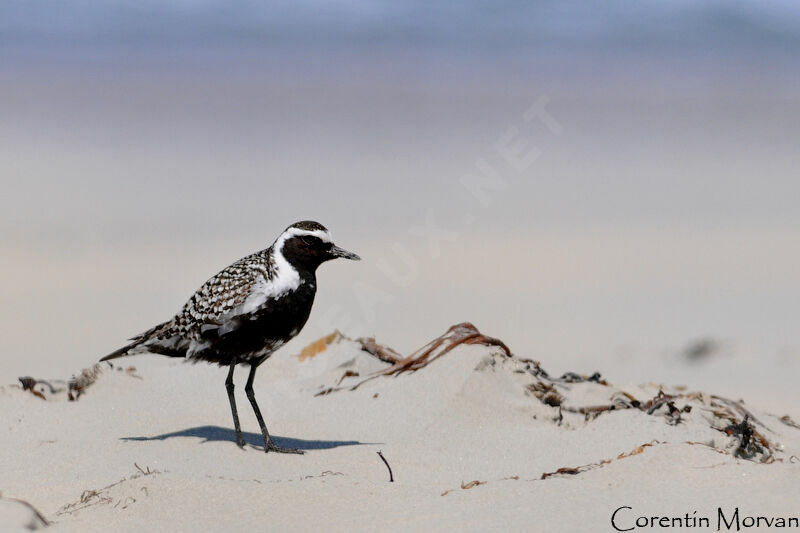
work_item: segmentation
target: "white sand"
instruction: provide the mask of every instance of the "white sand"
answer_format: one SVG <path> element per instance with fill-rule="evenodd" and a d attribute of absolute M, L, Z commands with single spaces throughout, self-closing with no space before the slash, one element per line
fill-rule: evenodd
<path fill-rule="evenodd" d="M 203 364 L 193 365 L 156 356 L 142 356 L 121 360 L 122 368 L 105 370 L 77 401 L 65 401 L 66 392 L 46 393 L 47 401 L 16 385 L 0 387 L 0 418 L 4 435 L 0 442 L 1 495 L 30 502 L 51 524 L 51 531 L 123 531 L 406 530 L 612 531 L 610 515 L 623 505 L 619 523 L 629 528 L 636 516 L 707 516 L 716 531 L 717 507 L 731 516 L 738 506 L 741 515 L 800 517 L 800 430 L 778 420 L 781 415 L 796 413 L 797 403 L 788 400 L 783 411 L 764 412 L 755 399 L 742 405 L 724 404 L 708 395 L 676 398 L 676 408 L 692 407 L 672 426 L 664 406 L 649 415 L 636 407 L 606 412 L 587 422 L 585 415 L 566 412 L 558 425 L 558 409 L 541 402 L 542 389 L 552 385 L 567 408 L 623 402 L 622 390 L 644 403 L 659 393 L 656 385 L 607 386 L 597 383 L 556 383 L 535 374 L 535 365 L 506 357 L 498 346 L 461 345 L 416 372 L 373 379 L 354 389 L 314 395 L 336 385 L 347 370 L 360 373 L 341 382 L 344 388 L 389 365 L 364 352 L 355 341 L 337 338 L 327 349 L 305 360 L 281 352 L 259 369 L 255 390 L 269 427 L 280 444 L 307 449 L 305 456 L 263 454 L 258 427 L 242 390 L 247 370 L 239 369 L 236 394 L 249 448 L 236 448 L 224 386 L 225 370 Z M 750 460 L 733 456 L 740 441 L 722 431 L 728 423 L 718 413 L 726 409 L 741 421 L 743 406 L 758 420 L 752 426 L 771 444 Z M 19 507 L 0 504 L 0 530 L 24 526 L 25 515 Z M 563 467 L 582 467 L 579 473 L 540 478 Z M 391 465 L 396 482 L 388 483 L 388 470 L 375 452 L 381 450 Z"/>

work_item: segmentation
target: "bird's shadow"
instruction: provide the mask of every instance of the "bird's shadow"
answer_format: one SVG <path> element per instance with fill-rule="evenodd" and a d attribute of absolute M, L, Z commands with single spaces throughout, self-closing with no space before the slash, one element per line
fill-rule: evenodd
<path fill-rule="evenodd" d="M 200 426 L 154 436 L 123 437 L 119 440 L 126 441 L 148 441 L 163 440 L 180 437 L 192 437 L 202 439 L 200 444 L 211 442 L 235 442 L 236 438 L 234 430 L 218 426 Z M 363 443 L 359 441 L 304 440 L 286 437 L 272 436 L 275 443 L 280 446 L 305 450 L 317 450 L 330 449 L 345 446 L 365 445 L 374 443 Z M 254 447 L 263 449 L 263 436 L 259 433 L 243 432 L 242 435 L 246 443 Z"/>

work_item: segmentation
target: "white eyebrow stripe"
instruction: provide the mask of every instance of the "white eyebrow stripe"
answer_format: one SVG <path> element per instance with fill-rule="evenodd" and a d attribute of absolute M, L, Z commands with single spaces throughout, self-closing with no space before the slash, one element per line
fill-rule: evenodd
<path fill-rule="evenodd" d="M 289 228 L 279 237 L 275 244 L 275 248 L 279 250 L 281 249 L 284 242 L 288 239 L 297 236 L 313 236 L 318 238 L 324 242 L 328 243 L 332 242 L 331 236 L 329 232 L 324 230 L 306 230 L 298 228 Z"/>

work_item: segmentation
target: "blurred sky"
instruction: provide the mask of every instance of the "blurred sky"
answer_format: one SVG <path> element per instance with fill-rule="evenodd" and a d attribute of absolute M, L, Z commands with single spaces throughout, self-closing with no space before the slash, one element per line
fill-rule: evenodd
<path fill-rule="evenodd" d="M 465 319 L 554 370 L 594 371 L 606 360 L 645 360 L 678 352 L 695 338 L 712 337 L 747 357 L 798 357 L 800 301 L 800 179 L 800 7 L 790 1 L 426 2 L 294 2 L 5 0 L 0 5 L 0 373 L 3 383 L 23 374 L 67 375 L 121 345 L 124 339 L 172 316 L 200 283 L 237 258 L 270 244 L 282 229 L 298 219 L 315 219 L 327 225 L 340 245 L 358 252 L 365 261 L 322 266 L 316 307 L 302 336 L 287 352 L 337 326 L 350 335 L 374 335 L 403 352 L 413 349 Z M 494 187 L 474 195 L 461 182 L 491 167 Z M 516 145 L 539 156 L 514 166 L 497 147 Z M 547 113 L 531 118 L 525 114 L 537 102 Z"/>

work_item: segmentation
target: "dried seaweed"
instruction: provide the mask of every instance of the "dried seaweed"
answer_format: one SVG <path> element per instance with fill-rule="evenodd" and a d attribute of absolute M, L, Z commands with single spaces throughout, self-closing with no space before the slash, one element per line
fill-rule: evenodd
<path fill-rule="evenodd" d="M 64 397 L 70 401 L 75 401 L 83 395 L 89 387 L 93 385 L 106 368 L 118 368 L 121 372 L 123 367 L 115 367 L 109 363 L 108 365 L 96 364 L 91 367 L 83 369 L 69 380 L 50 380 L 38 379 L 28 376 L 18 378 L 23 389 L 40 398 L 47 400 Z M 132 366 L 124 370 L 129 376 L 140 379 L 142 378 L 135 374 L 136 369 Z"/>
<path fill-rule="evenodd" d="M 403 360 L 403 356 L 391 348 L 387 346 L 377 343 L 374 337 L 367 338 L 359 338 L 355 341 L 361 344 L 363 350 L 368 353 L 383 361 L 393 365 Z"/>
<path fill-rule="evenodd" d="M 729 408 L 734 410 L 739 413 L 740 416 L 745 417 L 755 422 L 762 427 L 766 427 L 763 423 L 756 418 L 749 410 L 745 408 L 743 404 L 743 400 L 736 401 L 725 398 L 720 396 L 712 395 L 711 397 L 712 399 L 722 403 Z"/>
<path fill-rule="evenodd" d="M 478 486 L 487 484 L 487 481 L 474 480 L 466 483 L 464 482 L 461 483 L 460 488 L 463 490 L 468 490 Z M 440 496 L 445 496 L 458 489 L 451 489 L 443 492 Z M 518 475 L 517 477 L 507 478 L 503 479 L 519 479 Z"/>
<path fill-rule="evenodd" d="M 542 381 L 534 381 L 527 386 L 525 389 L 532 393 L 544 403 L 553 407 L 561 406 L 564 400 L 563 396 L 556 390 L 553 384 Z"/>
<path fill-rule="evenodd" d="M 337 383 L 337 386 L 340 385 L 343 380 L 349 377 L 357 377 L 360 375 L 358 372 L 350 370 L 346 370 L 343 374 Z"/>
<path fill-rule="evenodd" d="M 727 426 L 724 430 L 724 432 L 738 440 L 738 444 L 733 453 L 733 456 L 748 459 L 766 454 L 768 459 L 772 459 L 769 442 L 764 437 L 760 435 L 749 421 L 749 416 L 745 415 L 741 422 Z M 772 462 L 767 460 L 762 460 L 762 462 Z"/>
<path fill-rule="evenodd" d="M 693 412 L 694 406 L 690 402 L 699 402 L 702 408 L 714 417 L 710 427 L 723 432 L 730 427 L 738 427 L 742 429 L 729 434 L 740 439 L 733 454 L 745 459 L 767 463 L 775 462 L 774 453 L 775 447 L 755 426 L 771 431 L 744 406 L 742 401 L 735 401 L 720 396 L 681 392 L 676 394 L 668 394 L 661 387 L 656 395 L 642 402 L 626 391 L 616 390 L 611 397 L 611 402 L 607 404 L 580 406 L 575 406 L 567 404 L 569 396 L 566 391 L 585 382 L 592 381 L 611 387 L 596 374 L 588 377 L 573 372 L 569 372 L 555 380 L 536 375 L 534 380 L 524 386 L 526 391 L 532 394 L 545 405 L 559 409 L 552 419 L 558 426 L 564 422 L 564 415 L 569 413 L 583 415 L 585 421 L 589 422 L 606 413 L 634 409 L 651 416 L 662 416 L 668 425 L 677 425 L 685 422 L 685 416 Z M 747 419 L 752 434 L 743 432 L 743 419 Z M 785 416 L 780 422 L 791 426 L 794 421 Z"/>
<path fill-rule="evenodd" d="M 540 378 L 550 379 L 549 375 L 545 370 L 541 368 L 541 362 L 527 358 L 516 358 L 516 361 L 522 365 L 520 370 L 530 374 L 536 377 L 542 377 Z"/>
<path fill-rule="evenodd" d="M 413 372 L 423 368 L 435 360 L 443 356 L 461 344 L 477 344 L 500 347 L 508 358 L 512 356 L 510 349 L 500 340 L 481 334 L 473 324 L 464 322 L 450 327 L 446 334 L 436 339 L 407 357 L 400 360 L 387 369 L 383 370 L 380 374 L 385 376 L 396 375 L 409 371 Z M 443 345 L 445 347 L 437 352 Z"/>
<path fill-rule="evenodd" d="M 575 468 L 571 467 L 562 467 L 555 471 L 556 472 L 543 473 L 540 479 L 543 480 L 555 475 L 576 475 L 582 472 L 582 467 Z"/>
<path fill-rule="evenodd" d="M 68 384 L 68 396 L 70 401 L 75 401 L 83 394 L 88 387 L 95 383 L 98 376 L 102 371 L 100 363 L 83 370 L 76 376 L 71 379 Z"/>
<path fill-rule="evenodd" d="M 657 440 L 654 440 L 647 443 L 641 445 L 636 448 L 630 452 L 626 453 L 621 453 L 617 458 L 618 460 L 643 453 L 646 448 L 665 443 L 663 443 Z"/>
<path fill-rule="evenodd" d="M 581 415 L 586 423 L 611 412 L 634 410 L 650 416 L 661 416 L 668 425 L 676 425 L 686 423 L 696 408 L 711 416 L 709 428 L 723 432 L 730 427 L 742 427 L 744 419 L 753 432 L 735 431 L 729 435 L 737 439 L 735 456 L 766 463 L 775 461 L 774 453 L 777 448 L 759 431 L 771 431 L 746 408 L 742 402 L 696 392 L 686 392 L 686 387 L 677 387 L 666 393 L 661 385 L 649 384 L 659 392 L 647 400 L 640 400 L 630 393 L 614 387 L 597 372 L 587 375 L 570 371 L 557 378 L 551 378 L 537 360 L 516 358 L 502 341 L 483 335 L 469 322 L 450 327 L 446 333 L 406 357 L 370 338 L 356 339 L 363 351 L 390 365 L 372 374 L 359 376 L 353 371 L 346 371 L 335 384 L 315 394 L 321 396 L 343 390 L 354 390 L 370 380 L 418 371 L 462 344 L 478 344 L 486 346 L 498 346 L 500 350 L 493 351 L 482 361 L 477 370 L 505 364 L 508 371 L 521 376 L 523 390 L 552 410 L 553 415 L 543 417 L 558 425 L 569 424 L 575 420 L 570 415 Z M 597 386 L 609 389 L 608 403 L 589 405 L 570 405 L 570 398 L 576 397 L 569 392 L 578 387 L 589 387 L 595 396 L 603 390 Z M 713 448 L 728 454 L 727 448 L 733 445 L 730 441 L 716 443 L 711 439 Z M 787 416 L 781 419 L 782 423 L 795 427 L 799 426 Z M 351 385 L 345 380 L 349 376 L 362 378 Z"/>
<path fill-rule="evenodd" d="M 646 448 L 662 444 L 667 444 L 656 440 L 654 440 L 637 447 L 631 451 L 626 453 L 621 453 L 614 459 L 606 459 L 599 462 L 575 467 L 562 467 L 553 472 L 546 472 L 541 475 L 540 480 L 544 480 L 554 476 L 565 475 L 576 475 L 591 470 L 603 467 L 613 462 L 613 460 L 620 460 L 643 453 Z"/>
<path fill-rule="evenodd" d="M 792 427 L 796 429 L 800 429 L 800 424 L 799 424 L 792 419 L 789 415 L 785 415 L 782 417 L 778 419 L 784 424 L 788 426 Z"/>
<path fill-rule="evenodd" d="M 343 336 L 337 330 L 332 333 L 315 341 L 304 348 L 298 357 L 300 362 L 309 359 L 326 350 L 327 346 L 331 344 Z"/>
<path fill-rule="evenodd" d="M 138 472 L 133 474 L 129 477 L 125 477 L 100 489 L 92 489 L 84 490 L 77 501 L 63 505 L 56 513 L 57 516 L 70 515 L 86 509 L 100 505 L 108 505 L 116 501 L 114 508 L 118 508 L 120 505 L 123 510 L 137 500 L 131 496 L 127 496 L 123 498 L 116 498 L 108 493 L 111 489 L 129 481 L 160 474 L 164 472 L 157 470 L 152 470 L 148 467 L 142 468 L 137 464 L 133 463 Z M 145 487 L 141 488 L 145 488 L 144 492 L 146 497 L 148 494 Z"/>
<path fill-rule="evenodd" d="M 36 389 L 36 385 L 40 382 L 33 378 L 29 376 L 21 377 L 18 378 L 24 391 L 29 391 L 33 395 L 45 400 L 47 399 L 44 394 L 40 391 Z M 52 386 L 48 382 L 42 381 L 43 385 L 52 389 Z"/>
<path fill-rule="evenodd" d="M 461 490 L 468 490 L 478 486 L 488 484 L 488 481 L 473 480 L 473 481 L 466 483 L 462 482 L 460 486 Z M 516 475 L 507 477 L 501 478 L 497 481 L 516 481 L 520 480 L 520 476 Z M 445 496 L 459 489 L 450 489 L 441 493 L 441 496 Z"/>
<path fill-rule="evenodd" d="M 599 372 L 595 372 L 589 376 L 580 375 L 574 372 L 567 372 L 561 376 L 558 380 L 566 383 L 571 383 L 592 382 L 607 386 L 609 384 L 604 380 Z"/>
<path fill-rule="evenodd" d="M 451 326 L 445 334 L 424 346 L 407 357 L 400 356 L 395 350 L 377 343 L 374 338 L 362 338 L 354 340 L 361 345 L 363 351 L 391 365 L 368 376 L 350 387 L 338 387 L 342 380 L 334 387 L 328 388 L 316 393 L 315 396 L 322 396 L 341 390 L 355 390 L 363 384 L 374 379 L 389 376 L 396 376 L 406 372 L 415 372 L 419 370 L 463 344 L 473 345 L 498 346 L 503 352 L 505 357 L 513 357 L 510 350 L 501 340 L 481 334 L 473 324 L 467 322 Z"/>

